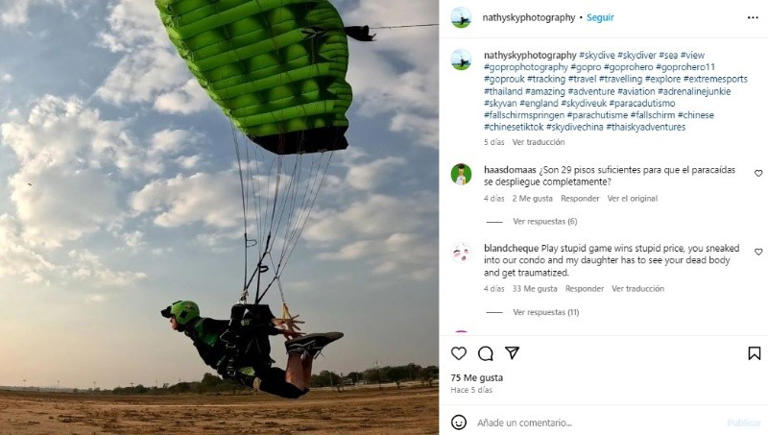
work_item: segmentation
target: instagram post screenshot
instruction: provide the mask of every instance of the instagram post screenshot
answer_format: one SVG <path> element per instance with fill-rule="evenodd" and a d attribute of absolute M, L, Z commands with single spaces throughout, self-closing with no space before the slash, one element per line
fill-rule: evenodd
<path fill-rule="evenodd" d="M 430 434 L 715 435 L 768 433 L 768 117 L 768 3 L 755 0 L 719 3 L 651 0 L 645 3 L 549 0 L 0 0 L 0 434 Z"/>

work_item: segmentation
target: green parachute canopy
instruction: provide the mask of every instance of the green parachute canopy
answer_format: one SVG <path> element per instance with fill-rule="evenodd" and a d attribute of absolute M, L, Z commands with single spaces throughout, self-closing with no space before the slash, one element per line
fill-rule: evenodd
<path fill-rule="evenodd" d="M 201 85 L 232 121 L 250 140 L 277 154 L 299 154 L 344 149 L 348 144 L 344 136 L 348 126 L 345 114 L 352 101 L 352 89 L 345 79 L 349 56 L 344 25 L 337 11 L 328 0 L 155 0 L 163 22 L 171 40 Z"/>

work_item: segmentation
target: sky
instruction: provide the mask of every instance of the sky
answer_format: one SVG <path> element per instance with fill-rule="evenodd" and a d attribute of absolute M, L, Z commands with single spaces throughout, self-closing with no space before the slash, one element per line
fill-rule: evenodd
<path fill-rule="evenodd" d="M 197 84 L 169 42 L 152 0 L 0 0 L 0 337 L 0 385 L 53 386 L 109 388 L 134 384 L 152 385 L 199 379 L 208 371 L 188 338 L 172 330 L 158 312 L 174 300 L 191 299 L 199 303 L 203 317 L 225 318 L 239 296 L 243 280 L 242 212 L 230 123 Z M 316 361 L 315 368 L 346 372 L 382 365 L 437 363 L 438 292 L 437 287 L 437 28 L 417 28 L 379 31 L 376 43 L 350 42 L 349 81 L 356 96 L 350 110 L 349 149 L 334 154 L 325 183 L 282 280 L 287 302 L 305 320 L 307 331 L 343 331 L 347 335 Z M 437 2 L 335 0 L 346 25 L 385 26 L 436 22 Z M 283 364 L 281 340 L 273 338 L 273 357 Z M 278 314 L 280 300 L 275 291 L 266 298 Z"/>

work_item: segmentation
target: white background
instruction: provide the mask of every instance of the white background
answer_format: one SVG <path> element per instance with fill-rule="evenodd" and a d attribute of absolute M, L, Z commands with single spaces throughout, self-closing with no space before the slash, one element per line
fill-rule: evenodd
<path fill-rule="evenodd" d="M 713 7 L 696 2 L 590 3 L 588 7 L 574 7 L 574 2 L 462 2 L 442 1 L 440 57 L 440 230 L 441 430 L 450 433 L 450 417 L 457 413 L 467 416 L 471 433 L 477 418 L 516 415 L 566 416 L 575 425 L 562 433 L 721 433 L 768 433 L 768 311 L 767 254 L 755 255 L 754 248 L 768 248 L 766 225 L 768 175 L 755 177 L 754 169 L 768 169 L 766 105 L 768 97 L 766 8 L 759 2 L 731 2 Z M 699 111 L 717 113 L 714 121 L 689 121 L 687 133 L 607 134 L 501 133 L 483 131 L 484 51 L 627 50 L 705 51 L 709 62 L 716 62 L 718 74 L 750 76 L 748 85 L 733 86 L 733 96 L 696 99 Z M 483 279 L 483 244 L 615 243 L 740 244 L 741 253 L 732 257 L 730 266 L 629 267 L 620 266 L 572 268 L 568 279 Z M 737 170 L 736 176 L 614 177 L 610 187 L 530 189 L 483 186 L 483 166 L 608 166 L 730 166 Z M 613 23 L 531 24 L 520 25 L 482 22 L 483 13 L 614 13 Z M 504 382 L 490 395 L 451 395 L 451 374 L 503 374 Z M 580 308 L 579 318 L 522 318 L 511 315 L 513 308 Z M 539 204 L 487 203 L 482 198 L 489 194 L 553 195 L 554 203 Z M 512 218 L 577 218 L 577 227 L 515 227 Z M 667 291 L 659 294 L 610 294 L 610 284 L 663 285 Z M 658 195 L 660 202 L 649 204 L 608 204 L 605 195 Z M 513 285 L 557 285 L 562 289 L 556 295 L 512 294 Z M 512 147 L 511 139 L 566 139 L 566 147 Z M 472 11 L 472 25 L 459 30 L 449 23 L 452 8 L 465 5 Z M 466 187 L 453 184 L 448 173 L 459 162 L 471 165 L 473 178 Z M 460 48 L 471 52 L 474 64 L 466 71 L 456 71 L 449 62 L 452 51 Z M 563 285 L 606 285 L 604 294 L 563 294 Z M 599 204 L 564 204 L 558 201 L 559 195 L 601 195 Z M 472 257 L 467 264 L 456 264 L 450 252 L 458 242 L 472 247 Z M 728 426 L 728 419 L 749 418 L 763 422 L 759 429 Z M 496 349 L 496 361 L 481 362 L 475 350 L 485 344 Z M 747 361 L 747 346 L 762 345 L 763 361 Z M 450 355 L 453 346 L 467 347 L 468 355 L 459 362 Z M 504 355 L 506 344 L 522 346 L 514 362 Z M 485 139 L 505 138 L 506 146 L 483 147 Z M 488 294 L 483 286 L 504 284 L 505 293 Z M 679 106 L 690 106 L 690 99 L 677 98 Z M 747 15 L 762 15 L 761 20 L 746 20 Z"/>

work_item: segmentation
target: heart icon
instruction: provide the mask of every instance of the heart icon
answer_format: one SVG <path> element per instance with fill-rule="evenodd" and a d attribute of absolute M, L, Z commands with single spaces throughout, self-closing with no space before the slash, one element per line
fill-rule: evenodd
<path fill-rule="evenodd" d="M 759 256 L 763 253 L 763 249 L 761 248 L 755 248 L 754 252 Z"/>
<path fill-rule="evenodd" d="M 757 177 L 761 177 L 763 175 L 763 171 L 762 169 L 758 169 L 754 171 L 754 172 Z"/>
<path fill-rule="evenodd" d="M 451 353 L 455 359 L 460 360 L 467 354 L 467 349 L 464 347 L 454 347 L 451 349 Z"/>

